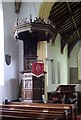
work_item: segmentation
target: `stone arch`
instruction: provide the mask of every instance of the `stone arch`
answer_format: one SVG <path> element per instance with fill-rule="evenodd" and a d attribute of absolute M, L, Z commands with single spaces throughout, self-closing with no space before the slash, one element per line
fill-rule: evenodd
<path fill-rule="evenodd" d="M 49 18 L 50 11 L 55 2 L 42 2 L 40 5 L 40 7 L 38 13 L 38 17 L 44 18 L 44 20 L 47 20 L 48 16 Z M 45 63 L 45 60 L 44 60 L 46 56 L 46 49 L 45 51 L 46 42 L 45 41 L 39 42 L 38 45 L 38 51 L 37 49 L 38 53 L 37 53 L 39 57 L 37 58 L 40 59 L 42 58 L 44 61 Z M 54 0 L 53 0 L 51 1 L 56 1 Z M 45 1 L 46 0 L 44 0 L 44 1 Z M 44 51 L 43 52 L 43 50 L 44 50 Z M 42 56 L 41 57 L 41 55 L 42 55 Z M 45 67 L 45 66 L 44 65 L 44 67 Z"/>
<path fill-rule="evenodd" d="M 50 11 L 55 2 L 56 1 L 52 2 L 42 2 L 42 4 L 41 5 L 38 13 L 39 17 L 46 19 L 49 17 Z"/>
<path fill-rule="evenodd" d="M 51 0 L 54 2 L 42 2 L 40 5 L 40 7 L 38 13 L 38 17 L 44 18 L 44 20 L 47 20 L 49 16 L 50 12 L 51 9 L 55 2 L 55 0 Z M 42 54 L 44 62 L 46 61 L 44 60 L 46 55 L 46 51 L 42 51 L 45 50 L 46 42 L 44 41 L 40 42 L 39 41 L 38 50 L 37 49 L 38 53 L 37 53 L 39 57 L 38 59 L 42 58 L 41 56 Z M 44 0 L 44 1 L 45 1 L 46 0 Z M 43 55 L 44 55 L 45 56 L 43 56 Z"/>

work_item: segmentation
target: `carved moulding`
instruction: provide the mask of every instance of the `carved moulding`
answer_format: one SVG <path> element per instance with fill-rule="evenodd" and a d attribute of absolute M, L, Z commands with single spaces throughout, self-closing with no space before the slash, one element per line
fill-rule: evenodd
<path fill-rule="evenodd" d="M 20 22 L 16 22 L 18 23 L 14 26 L 14 38 L 17 39 L 18 39 L 18 35 L 23 32 L 29 31 L 31 33 L 29 34 L 35 33 L 37 34 L 35 34 L 40 41 L 44 41 L 42 40 L 49 41 L 51 38 L 53 43 L 55 39 L 55 31 L 56 31 L 55 27 L 52 23 L 48 22 L 46 22 L 48 23 L 44 22 L 44 20 L 40 18 L 39 19 L 35 18 L 37 19 L 32 22 L 31 18 L 30 21 L 27 21 L 27 18 L 26 18 Z"/>

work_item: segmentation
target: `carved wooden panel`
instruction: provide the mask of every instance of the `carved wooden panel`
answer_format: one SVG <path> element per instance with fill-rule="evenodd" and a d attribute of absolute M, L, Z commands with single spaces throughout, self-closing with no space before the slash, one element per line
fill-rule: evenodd
<path fill-rule="evenodd" d="M 23 88 L 26 89 L 32 89 L 32 80 L 23 80 Z"/>
<path fill-rule="evenodd" d="M 22 98 L 25 99 L 32 99 L 32 90 L 28 90 L 27 88 L 27 90 L 23 89 L 22 92 Z"/>
<path fill-rule="evenodd" d="M 22 89 L 21 92 L 22 90 L 22 95 L 21 96 L 23 100 L 29 100 L 33 102 L 42 101 L 42 96 L 44 93 L 44 76 L 38 77 L 40 78 L 31 75 L 31 73 L 25 73 L 27 74 L 23 75 L 22 85 Z"/>
<path fill-rule="evenodd" d="M 30 57 L 24 57 L 24 70 L 29 71 L 31 71 L 31 68 L 32 62 L 37 60 L 37 56 L 33 56 L 35 57 L 32 56 Z"/>

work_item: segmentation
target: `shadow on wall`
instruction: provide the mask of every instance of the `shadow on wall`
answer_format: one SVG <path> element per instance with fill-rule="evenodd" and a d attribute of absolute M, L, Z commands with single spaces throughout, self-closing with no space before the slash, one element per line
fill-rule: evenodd
<path fill-rule="evenodd" d="M 78 80 L 78 68 L 76 67 L 71 67 L 70 70 L 70 84 L 81 84 L 81 80 Z"/>
<path fill-rule="evenodd" d="M 12 79 L 5 82 L 5 95 L 6 99 L 10 100 L 9 101 L 13 100 L 17 100 L 19 96 L 19 81 L 16 79 Z"/>

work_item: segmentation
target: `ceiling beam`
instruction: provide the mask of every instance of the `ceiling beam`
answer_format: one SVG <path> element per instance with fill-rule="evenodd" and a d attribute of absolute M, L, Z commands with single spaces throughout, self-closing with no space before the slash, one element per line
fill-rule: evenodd
<path fill-rule="evenodd" d="M 69 11 L 71 15 L 72 20 L 76 29 L 78 28 L 77 27 L 74 17 L 72 13 L 72 11 L 68 2 L 67 3 L 67 4 Z M 77 32 L 78 38 L 80 38 L 80 33 L 79 35 L 78 29 Z"/>
<path fill-rule="evenodd" d="M 62 2 L 58 2 L 60 3 L 56 5 L 56 1 L 55 3 L 51 10 L 50 17 L 52 13 L 60 7 L 58 6 L 62 6 L 63 3 Z"/>
<path fill-rule="evenodd" d="M 63 50 L 65 46 L 69 41 L 71 36 L 74 34 L 75 34 L 75 32 L 79 31 L 81 29 L 81 25 L 78 26 L 80 27 L 76 28 L 78 29 L 74 28 L 69 31 L 68 32 L 67 34 L 63 35 L 61 42 L 61 53 L 63 53 Z"/>
<path fill-rule="evenodd" d="M 65 36 L 65 38 L 62 37 L 61 44 L 61 53 L 63 53 L 63 50 L 65 46 L 68 42 L 70 38 L 74 33 L 75 31 L 77 34 L 78 38 L 76 39 L 80 39 L 79 29 L 81 26 L 78 28 L 77 27 L 75 20 L 70 7 L 69 3 L 67 3 L 68 8 L 73 22 L 75 29 L 72 29 L 74 30 L 70 32 L 70 30 L 67 35 L 69 36 Z"/>
<path fill-rule="evenodd" d="M 76 14 L 75 13 L 76 10 L 77 12 L 79 8 L 80 10 L 81 8 L 81 4 L 79 4 L 79 5 L 75 7 L 75 10 L 74 12 L 74 9 L 71 13 L 69 12 L 66 16 L 66 13 L 62 16 L 57 19 L 59 20 L 55 20 L 55 17 L 53 21 L 53 18 L 49 16 L 49 18 L 52 22 L 56 24 L 56 35 L 55 35 L 56 37 L 60 29 L 65 23 L 68 18 L 72 17 L 72 14 Z"/>
<path fill-rule="evenodd" d="M 70 29 L 65 32 L 62 33 L 61 36 L 64 40 L 65 38 L 69 33 L 74 32 L 77 30 L 80 30 L 81 28 L 81 24 L 79 24 L 78 26 L 77 24 L 77 29 L 75 28 Z"/>
<path fill-rule="evenodd" d="M 50 17 L 52 18 L 54 15 L 57 19 L 57 16 L 60 17 L 62 11 L 64 13 L 66 9 L 65 4 L 64 4 L 60 6 L 56 9 L 55 10 L 55 6 L 53 11 L 53 13 L 51 9 Z M 59 5 L 59 4 L 58 3 L 58 5 Z"/>
<path fill-rule="evenodd" d="M 60 17 L 59 22 L 58 20 L 55 24 L 56 29 L 55 36 L 57 36 L 57 34 L 58 34 L 60 29 L 66 21 L 70 16 L 70 14 L 66 15 L 68 16 L 64 15 L 61 19 Z"/>

